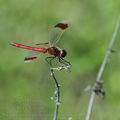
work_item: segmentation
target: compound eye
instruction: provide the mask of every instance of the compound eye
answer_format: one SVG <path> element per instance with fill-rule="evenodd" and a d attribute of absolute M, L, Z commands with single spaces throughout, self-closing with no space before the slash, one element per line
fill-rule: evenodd
<path fill-rule="evenodd" d="M 66 50 L 62 50 L 61 57 L 63 57 L 64 58 L 67 54 Z"/>

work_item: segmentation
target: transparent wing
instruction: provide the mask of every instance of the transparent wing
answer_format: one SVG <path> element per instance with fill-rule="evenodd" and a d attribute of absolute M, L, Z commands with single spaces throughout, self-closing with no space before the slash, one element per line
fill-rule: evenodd
<path fill-rule="evenodd" d="M 50 46 L 56 46 L 57 43 L 60 39 L 65 30 L 68 28 L 68 24 L 64 22 L 59 22 L 61 23 L 56 24 L 51 30 L 49 34 L 49 42 Z"/>
<path fill-rule="evenodd" d="M 37 47 L 33 46 L 35 47 L 31 46 L 30 46 L 19 43 L 12 42 L 11 44 L 12 46 L 20 48 L 29 50 L 25 58 L 24 59 L 25 62 L 27 62 L 37 59 L 37 55 L 40 53 L 46 53 L 46 48 L 45 47 L 41 48 L 43 47 Z M 36 44 L 39 45 L 41 44 Z M 42 42 L 42 44 L 43 44 L 43 43 Z"/>
<path fill-rule="evenodd" d="M 28 51 L 26 57 L 24 58 L 24 62 L 30 62 L 37 59 L 37 58 L 40 53 L 36 51 Z M 34 45 L 35 47 L 41 45 L 39 46 L 47 44 L 49 43 L 47 43 L 38 43 Z"/>
<path fill-rule="evenodd" d="M 46 42 L 44 43 L 37 43 L 35 44 L 36 46 L 41 45 L 46 45 L 50 43 Z"/>
<path fill-rule="evenodd" d="M 40 53 L 38 52 L 32 51 L 28 51 L 27 54 L 24 59 L 24 62 L 30 62 L 36 59 L 37 59 L 37 58 Z"/>

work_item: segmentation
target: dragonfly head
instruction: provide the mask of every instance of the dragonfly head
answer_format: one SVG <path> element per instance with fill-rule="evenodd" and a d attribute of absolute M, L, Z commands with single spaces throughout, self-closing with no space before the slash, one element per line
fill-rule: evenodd
<path fill-rule="evenodd" d="M 67 54 L 66 50 L 63 49 L 61 53 L 61 57 L 63 57 L 64 58 Z"/>

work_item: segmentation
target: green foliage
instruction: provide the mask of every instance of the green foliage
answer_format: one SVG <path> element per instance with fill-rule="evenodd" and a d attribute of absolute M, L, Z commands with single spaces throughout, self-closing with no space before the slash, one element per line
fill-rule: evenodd
<path fill-rule="evenodd" d="M 57 73 L 57 77 L 61 85 L 61 99 L 62 103 L 60 107 L 60 112 L 59 116 L 60 120 L 64 119 L 66 120 L 71 117 L 75 120 L 80 119 L 78 120 L 84 119 L 85 113 L 87 108 L 89 97 L 89 93 L 85 92 L 84 90 L 87 86 L 92 84 L 97 74 L 98 70 L 103 58 L 104 54 L 112 35 L 115 25 L 120 14 L 120 0 L 103 0 L 99 1 L 93 0 L 92 1 L 86 0 L 63 0 L 59 1 L 55 0 L 50 1 L 48 0 L 0 0 L 0 60 L 0 120 L 52 120 L 54 109 L 54 102 L 49 98 L 53 95 L 54 87 L 54 82 L 50 76 L 48 65 L 46 64 L 44 59 L 47 55 L 41 55 L 37 61 L 29 63 L 24 63 L 23 59 L 26 54 L 26 50 L 18 49 L 13 47 L 9 45 L 12 41 L 29 44 L 33 44 L 43 42 L 47 42 L 48 38 L 48 34 L 53 25 L 62 20 L 68 20 L 70 23 L 70 27 L 62 37 L 59 45 L 61 48 L 65 48 L 68 52 L 66 59 L 72 63 L 72 73 L 63 72 Z M 120 55 L 119 51 L 120 45 L 119 36 L 118 38 L 117 49 L 118 51 L 113 55 L 109 64 L 106 70 L 104 78 L 105 82 L 105 88 L 107 95 L 104 100 L 99 100 L 102 98 L 98 98 L 94 109 L 93 120 L 107 120 L 105 119 L 114 120 L 119 120 L 120 118 L 119 110 L 120 106 L 119 102 L 120 98 L 120 90 L 119 83 L 120 73 L 119 75 L 120 67 Z"/>

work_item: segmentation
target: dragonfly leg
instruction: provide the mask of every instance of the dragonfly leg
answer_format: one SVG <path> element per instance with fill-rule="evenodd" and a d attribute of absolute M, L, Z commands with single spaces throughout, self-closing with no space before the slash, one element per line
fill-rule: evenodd
<path fill-rule="evenodd" d="M 65 65 L 66 66 L 72 66 L 71 63 L 64 59 L 60 57 L 59 60 L 59 62 Z"/>
<path fill-rule="evenodd" d="M 71 65 L 70 63 L 62 58 L 56 57 L 48 57 L 45 59 L 46 61 L 50 66 L 51 76 L 52 74 L 52 70 L 58 70 L 59 71 L 65 69 L 69 71 L 70 71 Z M 53 67 L 52 61 L 56 58 L 58 58 L 59 62 L 60 64 L 61 62 L 61 65 L 57 67 Z"/>
<path fill-rule="evenodd" d="M 46 61 L 50 66 L 50 67 L 54 66 L 52 64 L 52 61 L 57 57 L 48 57 L 45 59 Z"/>
<path fill-rule="evenodd" d="M 71 63 L 62 58 L 58 58 L 59 61 L 62 65 L 61 69 L 65 69 L 69 71 L 70 71 L 71 65 L 72 67 Z"/>

